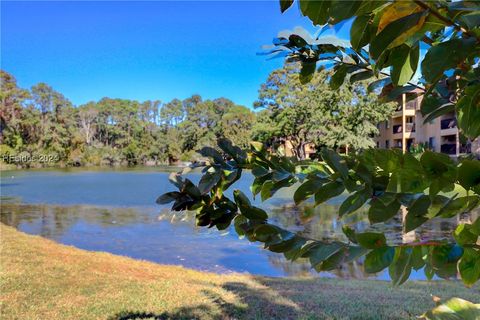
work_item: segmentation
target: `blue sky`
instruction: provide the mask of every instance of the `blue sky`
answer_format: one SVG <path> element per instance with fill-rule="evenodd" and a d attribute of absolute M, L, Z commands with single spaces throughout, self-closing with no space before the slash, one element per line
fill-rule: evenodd
<path fill-rule="evenodd" d="M 282 59 L 267 61 L 265 57 L 256 55 L 261 49 L 262 45 L 269 44 L 279 31 L 301 26 L 311 31 L 315 30 L 307 19 L 302 16 L 297 8 L 292 8 L 284 14 L 280 14 L 278 1 L 258 1 L 242 2 L 224 1 L 168 2 L 164 1 L 152 2 L 73 2 L 37 1 L 33 2 L 1 1 L 1 68 L 13 74 L 21 87 L 28 87 L 39 82 L 47 82 L 77 105 L 106 96 L 141 100 L 158 99 L 165 102 L 175 98 L 182 99 L 196 93 L 205 98 L 227 97 L 236 102 L 250 107 L 257 96 L 257 90 L 270 71 L 281 66 Z M 347 39 L 348 28 L 343 28 L 337 36 Z M 335 33 L 332 29 L 324 34 Z"/>

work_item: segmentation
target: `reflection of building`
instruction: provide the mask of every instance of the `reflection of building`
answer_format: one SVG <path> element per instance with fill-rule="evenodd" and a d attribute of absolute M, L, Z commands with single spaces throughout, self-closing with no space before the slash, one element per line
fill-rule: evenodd
<path fill-rule="evenodd" d="M 410 100 L 408 94 L 415 95 L 415 92 L 402 94 L 402 99 L 397 109 L 394 113 L 391 119 L 378 125 L 379 134 L 375 139 L 378 148 L 398 148 L 405 152 L 410 150 L 414 145 L 423 144 L 428 148 L 436 152 L 440 152 L 454 156 L 465 153 L 471 153 L 480 154 L 480 143 L 479 138 L 472 142 L 466 141 L 462 143 L 459 137 L 459 133 L 454 112 L 449 113 L 426 123 L 420 111 L 421 96 Z"/>

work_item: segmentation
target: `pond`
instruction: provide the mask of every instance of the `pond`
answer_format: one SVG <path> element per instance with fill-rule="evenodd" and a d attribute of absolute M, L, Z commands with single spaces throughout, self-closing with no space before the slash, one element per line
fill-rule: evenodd
<path fill-rule="evenodd" d="M 372 278 L 388 280 L 388 272 L 384 271 L 376 275 L 364 274 L 361 261 L 349 263 L 334 272 L 317 274 L 306 261 L 288 262 L 281 255 L 262 249 L 258 243 L 251 243 L 245 239 L 239 239 L 233 228 L 222 232 L 215 229 L 199 228 L 194 225 L 194 212 L 174 213 L 165 206 L 159 206 L 154 202 L 160 194 L 175 189 L 168 181 L 169 174 L 179 168 L 160 168 L 112 169 L 81 169 L 6 171 L 1 173 L 1 222 L 29 234 L 37 234 L 61 243 L 92 251 L 103 251 L 164 264 L 174 264 L 196 269 L 221 273 L 236 272 L 270 276 L 299 276 L 308 275 L 349 278 Z M 459 219 L 434 219 L 416 232 L 403 234 L 401 228 L 402 213 L 387 223 L 369 226 L 364 209 L 341 220 L 337 219 L 338 206 L 342 200 L 341 196 L 315 208 L 309 203 L 299 206 L 294 205 L 292 199 L 294 188 L 279 190 L 274 198 L 262 203 L 257 199 L 252 201 L 267 211 L 273 221 L 290 230 L 295 231 L 316 239 L 345 239 L 341 229 L 342 224 L 354 225 L 357 230 L 376 229 L 386 231 L 389 241 L 396 243 L 406 241 L 448 238 Z M 254 177 L 247 172 L 233 187 L 250 195 L 249 186 Z M 201 174 L 199 170 L 194 170 L 187 175 L 193 182 L 198 182 Z M 423 272 L 412 273 L 413 279 L 424 279 Z M 463 219 L 469 219 L 480 214 L 475 212 Z"/>

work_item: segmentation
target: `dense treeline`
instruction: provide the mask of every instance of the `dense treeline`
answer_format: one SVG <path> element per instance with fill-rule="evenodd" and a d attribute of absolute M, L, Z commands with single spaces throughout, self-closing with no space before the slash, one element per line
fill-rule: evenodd
<path fill-rule="evenodd" d="M 224 137 L 245 148 L 251 140 L 258 140 L 278 150 L 286 140 L 291 141 L 296 156 L 301 159 L 305 157 L 304 147 L 310 142 L 318 146 L 366 148 L 374 145 L 371 138 L 377 131 L 375 123 L 387 119 L 393 109 L 391 104 L 382 104 L 374 94 L 367 94 L 365 84 L 358 83 L 342 90 L 331 90 L 327 84 L 330 73 L 320 71 L 308 86 L 302 86 L 298 78 L 298 65 L 286 64 L 283 68 L 273 71 L 259 90 L 259 98 L 255 106 L 261 108 L 261 112 L 254 112 L 225 98 L 204 101 L 198 94 L 184 100 L 174 99 L 166 104 L 157 100 L 140 102 L 133 100 L 105 98 L 98 101 L 75 106 L 63 95 L 45 83 L 34 84 L 29 90 L 18 87 L 15 78 L 5 71 L 1 71 L 0 142 L 0 155 L 2 162 L 24 167 L 60 165 L 69 166 L 108 165 L 150 165 L 198 160 L 197 150 L 205 146 L 215 146 L 218 138 Z"/>
<path fill-rule="evenodd" d="M 214 145 L 218 137 L 225 137 L 242 146 L 246 145 L 250 139 L 255 117 L 254 113 L 244 106 L 240 106 L 227 99 L 203 100 L 198 94 L 182 101 L 177 99 L 164 104 L 159 101 L 147 101 L 141 102 L 133 100 L 105 98 L 76 107 L 64 96 L 46 84 L 40 83 L 27 90 L 17 87 L 15 77 L 1 70 L 1 92 L 0 127 L 1 157 L 4 162 L 25 166 L 34 166 L 58 164 L 67 165 L 125 165 L 170 163 L 179 160 L 194 160 L 197 156 L 194 151 L 205 145 Z"/>

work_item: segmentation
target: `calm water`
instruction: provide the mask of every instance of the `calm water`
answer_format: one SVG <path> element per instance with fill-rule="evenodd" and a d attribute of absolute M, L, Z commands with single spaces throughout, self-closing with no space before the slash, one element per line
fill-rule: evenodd
<path fill-rule="evenodd" d="M 155 199 L 162 193 L 173 190 L 168 181 L 168 176 L 175 168 L 143 168 L 128 170 L 87 170 L 81 169 L 1 172 L 1 222 L 13 226 L 26 233 L 37 234 L 64 244 L 75 246 L 82 249 L 107 252 L 160 263 L 182 265 L 186 267 L 223 273 L 238 272 L 274 276 L 307 275 L 314 274 L 306 261 L 288 262 L 282 256 L 262 249 L 258 244 L 239 239 L 233 230 L 220 232 L 215 229 L 196 228 L 194 224 L 194 213 L 171 213 L 166 206 L 155 205 Z M 292 202 L 292 189 L 284 189 L 267 202 L 260 203 L 258 199 L 254 202 L 266 209 L 272 219 L 290 230 L 299 232 L 317 239 L 345 239 L 340 228 L 346 222 L 361 230 L 369 228 L 365 212 L 361 211 L 338 221 L 336 215 L 341 198 L 333 199 L 328 203 L 312 209 L 310 204 L 295 206 Z M 373 228 L 387 231 L 388 238 L 393 243 L 416 239 L 447 238 L 458 221 L 454 219 L 433 221 L 416 233 L 401 234 L 400 214 L 387 225 L 381 223 Z M 321 276 L 337 276 L 347 278 L 366 278 L 360 262 L 351 263 L 332 273 L 322 273 Z M 249 194 L 248 188 L 254 177 L 247 173 L 233 186 Z M 189 173 L 188 177 L 196 183 L 200 177 L 200 171 Z M 384 272 L 369 277 L 388 280 L 388 274 Z M 423 272 L 418 272 L 412 278 L 423 279 Z"/>

